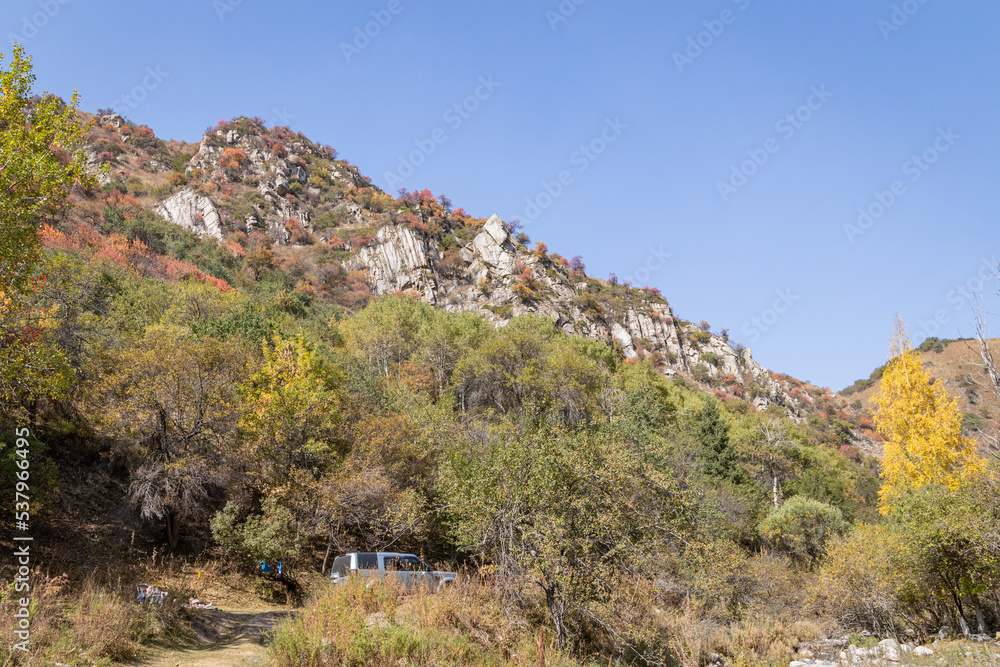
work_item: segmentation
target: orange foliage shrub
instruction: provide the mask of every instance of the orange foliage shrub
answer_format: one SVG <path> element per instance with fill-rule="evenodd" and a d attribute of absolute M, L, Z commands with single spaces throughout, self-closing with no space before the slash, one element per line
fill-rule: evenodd
<path fill-rule="evenodd" d="M 240 148 L 227 148 L 217 162 L 221 168 L 225 170 L 239 168 L 243 166 L 247 160 L 247 156 L 244 150 Z"/>
<path fill-rule="evenodd" d="M 168 260 L 166 271 L 167 275 L 176 279 L 193 278 L 212 285 L 221 291 L 225 292 L 230 290 L 231 288 L 226 281 L 211 276 L 201 271 L 194 265 L 176 260 Z"/>

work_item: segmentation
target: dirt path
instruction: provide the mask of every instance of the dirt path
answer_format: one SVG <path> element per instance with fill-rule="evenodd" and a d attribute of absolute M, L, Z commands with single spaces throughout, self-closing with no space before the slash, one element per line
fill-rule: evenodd
<path fill-rule="evenodd" d="M 191 624 L 193 636 L 184 640 L 166 643 L 156 647 L 154 654 L 142 664 L 146 667 L 265 667 L 267 656 L 267 651 L 261 640 L 262 633 L 269 631 L 292 613 L 286 609 L 270 608 L 220 611 L 198 610 Z"/>

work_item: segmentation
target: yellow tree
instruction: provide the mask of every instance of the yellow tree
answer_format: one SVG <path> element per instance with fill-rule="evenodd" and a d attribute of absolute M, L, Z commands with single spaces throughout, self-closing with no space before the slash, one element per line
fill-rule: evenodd
<path fill-rule="evenodd" d="M 883 375 L 880 390 L 871 398 L 875 409 L 874 420 L 878 431 L 886 437 L 882 466 L 883 483 L 880 492 L 880 511 L 887 515 L 901 493 L 931 484 L 939 484 L 953 489 L 958 487 L 962 480 L 981 467 L 974 441 L 961 435 L 962 417 L 957 407 L 957 400 L 949 396 L 941 384 L 933 382 L 922 367 L 918 353 L 913 350 L 901 319 L 897 315 L 890 353 L 891 358 Z"/>

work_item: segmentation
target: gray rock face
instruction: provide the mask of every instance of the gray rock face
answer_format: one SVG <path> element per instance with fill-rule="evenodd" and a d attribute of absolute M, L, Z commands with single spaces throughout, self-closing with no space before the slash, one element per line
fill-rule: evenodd
<path fill-rule="evenodd" d="M 190 188 L 184 188 L 166 200 L 157 205 L 153 210 L 168 221 L 195 232 L 201 236 L 212 236 L 222 241 L 223 236 L 220 216 L 213 202 L 207 197 L 199 195 Z"/>
<path fill-rule="evenodd" d="M 376 294 L 380 295 L 406 289 L 416 289 L 422 293 L 428 302 L 434 304 L 437 300 L 435 295 L 436 283 L 429 258 L 430 253 L 426 240 L 418 237 L 413 231 L 406 227 L 385 226 L 378 230 L 377 235 L 378 242 L 374 246 L 361 248 L 348 262 L 347 266 L 353 270 L 367 269 L 370 284 Z"/>
<path fill-rule="evenodd" d="M 482 231 L 476 236 L 470 245 L 463 249 L 463 258 L 467 255 L 473 258 L 474 267 L 470 270 L 474 279 L 479 280 L 487 277 L 492 274 L 501 279 L 509 277 L 514 273 L 516 252 L 512 243 L 508 232 L 498 215 L 494 214 L 484 226 Z"/>
<path fill-rule="evenodd" d="M 125 124 L 125 120 L 120 114 L 116 113 L 111 113 L 101 117 L 102 124 L 112 124 L 116 129 L 121 128 Z"/>
<path fill-rule="evenodd" d="M 728 386 L 753 387 L 753 396 L 745 396 L 761 412 L 774 402 L 784 406 L 792 419 L 799 419 L 799 403 L 779 380 L 755 361 L 748 349 L 735 350 L 726 340 L 714 335 L 699 344 L 692 340 L 699 327 L 676 320 L 667 302 L 643 297 L 622 312 L 600 315 L 577 305 L 580 298 L 592 289 L 587 282 L 573 282 L 566 268 L 517 246 L 499 217 L 494 215 L 458 254 L 464 266 L 453 267 L 446 278 L 436 268 L 441 253 L 436 243 L 404 226 L 387 225 L 378 230 L 376 243 L 360 248 L 346 263 L 347 269 L 367 271 L 370 288 L 377 295 L 415 289 L 426 302 L 441 306 L 448 311 L 477 311 L 498 327 L 505 326 L 511 318 L 531 313 L 549 318 L 566 334 L 584 336 L 610 345 L 617 344 L 628 361 L 651 356 L 660 362 L 660 370 L 669 376 L 704 366 L 711 377 L 730 378 Z M 515 288 L 529 276 L 535 297 L 518 298 Z"/>

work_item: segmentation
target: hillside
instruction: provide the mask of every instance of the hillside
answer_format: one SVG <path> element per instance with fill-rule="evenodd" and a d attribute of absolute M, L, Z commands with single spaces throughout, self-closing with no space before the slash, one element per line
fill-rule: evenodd
<path fill-rule="evenodd" d="M 959 411 L 964 415 L 965 434 L 976 438 L 984 447 L 990 438 L 996 435 L 1000 426 L 1000 399 L 991 388 L 982 364 L 977 341 L 973 340 L 941 341 L 929 338 L 919 348 L 921 363 L 930 376 L 941 382 L 951 396 L 957 399 Z M 880 388 L 881 367 L 866 380 L 860 381 L 840 393 L 857 408 L 859 403 L 867 412 L 871 408 L 870 399 Z M 992 339 L 987 342 L 995 355 L 1000 355 L 1000 339 Z"/>
<path fill-rule="evenodd" d="M 294 292 L 324 299 L 350 310 L 364 305 L 371 296 L 404 292 L 450 312 L 475 311 L 499 327 L 521 314 L 536 313 L 551 319 L 561 331 L 609 344 L 627 361 L 646 359 L 667 376 L 678 376 L 725 399 L 745 400 L 761 413 L 773 404 L 799 423 L 822 412 L 816 402 L 834 403 L 832 393 L 777 375 L 762 367 L 746 348 L 678 316 L 657 289 L 635 287 L 586 275 L 582 258 L 567 259 L 530 240 L 514 223 L 475 218 L 426 191 L 388 196 L 330 148 L 284 128 L 266 128 L 258 119 L 238 118 L 217 123 L 197 145 L 160 141 L 149 128 L 137 127 L 114 114 L 93 118 L 91 164 L 110 170 L 100 176 L 105 194 L 83 199 L 82 216 L 102 233 L 121 232 L 163 255 L 168 247 L 140 222 L 101 219 L 105 204 L 138 206 L 205 239 L 213 239 L 232 257 L 223 263 L 205 258 L 192 262 L 204 273 L 233 281 L 233 271 L 248 270 L 258 276 L 272 261 L 295 278 Z"/>

